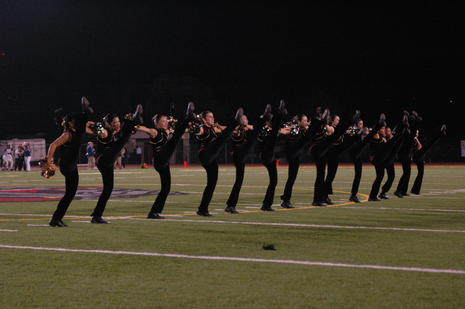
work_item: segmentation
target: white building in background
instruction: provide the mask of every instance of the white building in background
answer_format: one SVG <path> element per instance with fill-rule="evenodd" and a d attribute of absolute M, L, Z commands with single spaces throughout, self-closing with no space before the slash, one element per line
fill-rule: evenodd
<path fill-rule="evenodd" d="M 0 140 L 0 154 L 1 156 L 9 144 L 13 148 L 13 152 L 19 145 L 23 145 L 23 143 L 28 143 L 30 151 L 32 156 L 31 161 L 38 161 L 46 156 L 46 143 L 45 139 L 41 138 L 29 139 L 18 139 L 14 139 L 6 140 Z"/>

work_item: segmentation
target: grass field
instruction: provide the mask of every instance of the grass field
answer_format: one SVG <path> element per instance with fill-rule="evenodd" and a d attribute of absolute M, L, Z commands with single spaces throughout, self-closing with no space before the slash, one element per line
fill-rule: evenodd
<path fill-rule="evenodd" d="M 353 174 L 352 168 L 340 168 L 334 184 L 336 207 L 317 208 L 310 206 L 315 171 L 313 167 L 302 168 L 295 186 L 293 201 L 298 208 L 293 210 L 281 209 L 278 205 L 288 169 L 279 167 L 279 182 L 275 200 L 277 211 L 264 213 L 258 209 L 267 185 L 266 169 L 256 167 L 248 168 L 238 208 L 242 213 L 235 215 L 226 214 L 223 209 L 234 179 L 234 168 L 220 167 L 220 180 L 210 208 L 213 217 L 205 218 L 194 215 L 206 181 L 204 171 L 198 167 L 172 169 L 172 190 L 188 194 L 170 195 L 165 210 L 166 220 L 144 220 L 154 199 L 153 195 L 110 199 L 105 215 L 112 222 L 107 225 L 89 225 L 89 215 L 97 199 L 73 201 L 65 219 L 68 228 L 53 228 L 45 226 L 58 202 L 0 202 L 0 308 L 239 308 L 465 308 L 465 166 L 435 166 L 426 168 L 422 195 L 401 199 L 394 197 L 382 202 L 347 203 Z M 153 169 L 127 169 L 116 172 L 116 188 L 158 190 L 159 179 Z M 32 173 L 0 172 L 0 191 L 3 187 L 64 186 L 61 174 L 49 180 L 42 179 L 37 171 Z M 101 186 L 100 177 L 97 171 L 80 170 L 80 186 Z M 366 166 L 362 180 L 360 198 L 365 199 L 374 178 L 374 169 Z M 273 244 L 277 250 L 263 250 L 263 244 Z"/>

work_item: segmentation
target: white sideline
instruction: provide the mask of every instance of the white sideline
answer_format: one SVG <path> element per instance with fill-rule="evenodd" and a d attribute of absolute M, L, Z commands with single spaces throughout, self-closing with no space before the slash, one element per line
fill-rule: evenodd
<path fill-rule="evenodd" d="M 243 221 L 224 221 L 220 220 L 182 219 L 164 219 L 162 220 L 156 220 L 156 222 L 183 222 L 206 223 L 228 224 L 251 225 L 278 226 L 299 227 L 321 228 L 338 229 L 352 229 L 375 230 L 404 231 L 428 232 L 451 233 L 465 233 L 465 230 L 452 230 L 432 229 L 410 228 L 391 227 L 359 226 L 330 225 L 311 224 L 289 223 L 260 222 Z M 134 220 L 155 221 L 151 219 L 134 218 L 129 219 Z"/>
<path fill-rule="evenodd" d="M 231 261 L 247 262 L 266 263 L 289 264 L 313 266 L 335 267 L 367 269 L 388 270 L 435 273 L 458 274 L 465 274 L 465 270 L 443 269 L 412 267 L 389 266 L 377 265 L 356 264 L 336 263 L 327 262 L 309 261 L 271 259 L 235 257 L 213 256 L 207 256 L 191 255 L 166 253 L 148 252 L 121 251 L 107 250 L 74 249 L 68 248 L 32 247 L 34 246 L 20 246 L 0 244 L 0 248 L 45 251 L 69 252 L 80 253 L 92 253 L 103 254 L 124 255 L 147 256 L 193 259 L 206 260 Z"/>
<path fill-rule="evenodd" d="M 360 206 L 342 206 L 336 208 L 342 209 L 346 208 L 353 209 L 366 209 L 371 210 L 369 209 L 378 210 L 395 210 L 416 211 L 422 211 L 441 212 L 450 212 L 465 213 L 465 210 L 461 210 L 443 209 L 438 209 L 418 208 L 402 208 L 384 207 L 380 207 Z"/>
<path fill-rule="evenodd" d="M 4 229 L 0 229 L 0 232 L 17 232 L 18 230 Z"/>

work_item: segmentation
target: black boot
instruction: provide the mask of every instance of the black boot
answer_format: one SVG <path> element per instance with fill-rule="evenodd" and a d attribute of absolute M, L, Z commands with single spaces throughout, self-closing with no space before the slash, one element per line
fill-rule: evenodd
<path fill-rule="evenodd" d="M 360 110 L 356 110 L 353 116 L 352 117 L 352 122 L 355 126 L 358 123 L 361 118 L 361 114 Z"/>
<path fill-rule="evenodd" d="M 85 114 L 89 115 L 94 113 L 94 111 L 92 107 L 91 108 L 90 103 L 86 97 L 82 97 L 81 100 L 81 104 L 82 112 Z"/>
<path fill-rule="evenodd" d="M 378 199 L 385 199 L 386 200 L 390 198 L 386 195 L 386 192 L 381 192 L 378 197 L 380 198 Z"/>
<path fill-rule="evenodd" d="M 106 128 L 110 128 L 111 127 L 110 114 L 106 114 L 102 119 L 102 121 L 104 125 Z"/>
<path fill-rule="evenodd" d="M 56 219 L 52 219 L 49 223 L 50 226 L 53 227 L 65 227 L 68 225 L 64 224 L 61 220 Z"/>
<path fill-rule="evenodd" d="M 195 107 L 195 106 L 193 102 L 189 102 L 187 106 L 186 115 L 185 113 L 185 118 L 189 120 L 194 120 L 195 118 L 195 113 L 194 115 Z"/>
<path fill-rule="evenodd" d="M 141 104 L 138 104 L 136 108 L 136 110 L 132 116 L 135 121 L 140 124 L 144 123 L 143 122 L 143 118 L 142 116 L 143 112 L 143 108 Z"/>
<path fill-rule="evenodd" d="M 386 117 L 384 113 L 381 113 L 379 118 L 378 122 L 380 126 L 386 126 Z"/>
<path fill-rule="evenodd" d="M 285 102 L 284 100 L 280 100 L 280 102 L 278 110 L 279 113 L 284 116 L 287 115 L 288 112 L 285 106 Z"/>
<path fill-rule="evenodd" d="M 261 210 L 264 211 L 274 211 L 274 209 L 270 206 L 272 205 L 262 205 Z"/>
<path fill-rule="evenodd" d="M 159 215 L 158 213 L 154 213 L 150 212 L 147 216 L 147 219 L 164 219 L 164 217 Z"/>
<path fill-rule="evenodd" d="M 237 109 L 234 119 L 235 119 L 239 124 L 242 117 L 244 114 L 244 112 L 242 107 L 241 107 Z"/>
<path fill-rule="evenodd" d="M 196 213 L 198 214 L 196 215 L 207 217 L 213 216 L 207 211 L 209 210 L 205 211 L 201 211 L 199 209 Z"/>
<path fill-rule="evenodd" d="M 284 201 L 281 203 L 281 207 L 291 209 L 289 208 L 294 208 L 294 206 L 288 201 Z"/>
<path fill-rule="evenodd" d="M 330 198 L 328 196 L 325 201 L 327 205 L 333 205 L 334 204 Z"/>
<path fill-rule="evenodd" d="M 233 214 L 239 214 L 239 212 L 237 211 L 235 207 L 231 207 L 229 206 L 225 208 L 225 212 L 226 212 Z"/>
<path fill-rule="evenodd" d="M 98 224 L 108 224 L 108 222 L 101 217 L 92 217 L 91 222 L 91 223 Z"/>
<path fill-rule="evenodd" d="M 403 192 L 397 191 L 396 192 L 395 190 L 394 195 L 400 198 L 403 198 L 405 196 L 401 193 Z"/>
<path fill-rule="evenodd" d="M 331 116 L 331 114 L 330 109 L 326 108 L 323 112 L 321 116 L 321 120 L 326 124 L 329 124 Z"/>
<path fill-rule="evenodd" d="M 351 195 L 349 199 L 349 201 L 351 201 L 356 203 L 360 203 L 362 202 L 358 199 L 357 195 Z"/>
<path fill-rule="evenodd" d="M 441 127 L 440 131 L 443 136 L 446 136 L 446 131 L 447 129 L 446 124 L 443 124 Z"/>
<path fill-rule="evenodd" d="M 261 115 L 260 116 L 261 119 L 267 119 L 268 117 L 268 115 L 270 115 L 272 111 L 272 108 L 270 104 L 267 104 L 265 108 L 264 113 Z"/>

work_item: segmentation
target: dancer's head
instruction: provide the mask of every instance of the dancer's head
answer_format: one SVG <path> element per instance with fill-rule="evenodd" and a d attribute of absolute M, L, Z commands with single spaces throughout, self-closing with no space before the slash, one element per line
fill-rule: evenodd
<path fill-rule="evenodd" d="M 159 129 L 166 130 L 168 129 L 168 116 L 163 114 L 158 114 L 153 117 L 153 118 L 155 126 Z"/>
<path fill-rule="evenodd" d="M 361 119 L 357 121 L 356 125 L 359 130 L 363 130 L 364 128 L 364 124 L 363 119 L 362 121 Z"/>
<path fill-rule="evenodd" d="M 112 130 L 113 131 L 119 131 L 121 128 L 121 124 L 120 119 L 117 114 L 114 114 L 112 113 L 105 116 L 104 121 L 107 128 Z"/>
<path fill-rule="evenodd" d="M 73 116 L 69 114 L 67 115 L 66 115 L 62 118 L 62 122 L 61 124 L 64 128 L 67 131 L 74 132 L 75 130 L 75 120 Z"/>
<path fill-rule="evenodd" d="M 393 137 L 392 129 L 391 128 L 387 126 L 385 129 L 385 137 L 389 139 Z"/>
<path fill-rule="evenodd" d="M 201 112 L 201 117 L 204 124 L 208 126 L 212 126 L 215 122 L 215 120 L 214 116 L 212 112 L 208 110 Z"/>
<path fill-rule="evenodd" d="M 387 127 L 383 126 L 378 130 L 378 134 L 382 137 L 385 137 L 386 135 L 386 128 Z"/>
<path fill-rule="evenodd" d="M 331 116 L 330 120 L 330 124 L 333 128 L 337 127 L 340 121 L 340 117 L 336 114 L 335 114 Z"/>
<path fill-rule="evenodd" d="M 301 115 L 297 115 L 297 119 L 299 124 L 299 126 L 304 128 L 309 126 L 310 123 L 309 122 L 307 115 L 303 114 L 299 114 Z"/>

